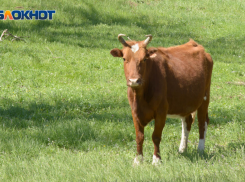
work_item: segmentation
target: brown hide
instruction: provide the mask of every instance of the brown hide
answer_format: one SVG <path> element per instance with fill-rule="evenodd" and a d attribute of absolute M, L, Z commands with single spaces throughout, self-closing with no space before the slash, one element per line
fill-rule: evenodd
<path fill-rule="evenodd" d="M 211 56 L 205 52 L 204 47 L 191 40 L 188 43 L 178 46 L 166 48 L 163 47 L 146 49 L 146 47 L 142 46 L 142 42 L 128 41 L 127 43 L 130 47 L 124 46 L 122 50 L 116 49 L 111 50 L 111 54 L 115 57 L 124 57 L 124 69 L 128 87 L 128 99 L 132 110 L 132 114 L 136 133 L 137 150 L 139 155 L 143 155 L 142 146 L 144 138 L 144 128 L 151 120 L 155 119 L 155 128 L 152 137 L 155 149 L 154 154 L 160 159 L 160 152 L 159 145 L 161 138 L 162 130 L 164 126 L 167 115 L 177 115 L 187 119 L 186 120 L 189 132 L 191 126 L 192 120 L 187 118 L 191 118 L 191 113 L 198 110 L 198 115 L 200 139 L 204 138 L 204 133 L 205 121 L 208 122 L 208 106 L 209 102 L 211 78 L 213 63 Z M 131 47 L 138 43 L 140 49 L 136 52 L 131 51 Z M 134 84 L 130 83 L 133 79 Z"/>

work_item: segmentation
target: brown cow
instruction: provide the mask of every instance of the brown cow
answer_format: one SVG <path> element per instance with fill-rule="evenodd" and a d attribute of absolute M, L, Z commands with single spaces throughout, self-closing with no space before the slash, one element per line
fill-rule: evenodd
<path fill-rule="evenodd" d="M 187 147 L 188 136 L 197 111 L 199 131 L 199 141 L 198 150 L 203 152 L 205 143 L 205 138 L 209 122 L 208 113 L 208 108 L 210 96 L 210 88 L 213 63 L 210 54 L 206 53 L 203 47 L 192 40 L 185 44 L 168 48 L 158 47 L 160 48 L 146 48 L 149 43 L 152 39 L 152 35 L 148 35 L 146 40 L 142 41 L 126 41 L 122 38 L 123 34 L 119 34 L 118 39 L 124 45 L 122 50 L 115 48 L 109 52 L 115 57 L 122 57 L 124 61 L 124 70 L 128 88 L 128 98 L 132 113 L 136 134 L 137 151 L 138 153 L 134 161 L 137 164 L 143 160 L 143 155 L 142 148 L 144 137 L 144 128 L 153 118 L 155 121 L 154 131 L 152 135 L 154 146 L 153 164 L 157 164 L 161 160 L 159 146 L 163 129 L 165 124 L 166 117 L 179 118 L 182 120 L 182 136 L 179 151 L 181 153 L 185 151 Z"/>

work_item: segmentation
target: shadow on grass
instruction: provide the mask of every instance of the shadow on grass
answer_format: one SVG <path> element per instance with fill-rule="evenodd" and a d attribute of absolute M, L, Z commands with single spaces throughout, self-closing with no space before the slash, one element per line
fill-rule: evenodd
<path fill-rule="evenodd" d="M 243 141 L 241 142 L 237 142 L 229 143 L 228 145 L 228 149 L 234 151 L 235 153 L 238 149 L 239 150 L 243 148 L 244 150 L 245 146 L 245 142 Z"/>
<path fill-rule="evenodd" d="M 116 121 L 118 122 L 118 120 L 123 121 L 128 120 L 128 116 L 124 114 L 112 113 L 107 111 L 117 108 L 129 107 L 127 103 L 121 102 L 123 103 L 115 103 L 105 102 L 101 103 L 85 102 L 82 100 L 76 100 L 70 101 L 60 100 L 56 99 L 55 103 L 51 105 L 45 102 L 41 102 L 39 101 L 35 102 L 27 103 L 23 101 L 20 102 L 14 101 L 10 99 L 2 98 L 1 101 L 5 108 L 0 108 L 0 117 L 2 118 L 1 123 L 5 120 L 32 120 L 34 125 L 38 127 L 43 125 L 41 124 L 46 123 L 54 122 L 58 120 L 65 120 L 69 121 L 75 119 L 93 119 L 101 121 L 105 120 Z M 16 129 L 20 128 L 21 129 L 29 126 L 24 123 L 19 123 L 7 122 L 5 127 L 15 127 Z"/>
<path fill-rule="evenodd" d="M 120 145 L 124 146 L 126 142 L 130 142 L 136 138 L 129 132 L 125 132 L 118 128 L 114 130 L 114 127 L 121 126 L 125 124 L 128 125 L 132 123 L 132 119 L 128 103 L 126 101 L 121 103 L 94 103 L 84 102 L 81 100 L 75 100 L 68 102 L 69 101 L 58 100 L 52 105 L 45 103 L 35 103 L 33 102 L 29 103 L 21 102 L 23 103 L 18 103 L 12 100 L 6 99 L 1 99 L 1 103 L 4 103 L 4 108 L 0 108 L 0 123 L 3 128 L 23 132 L 32 128 L 37 129 L 35 133 L 30 132 L 30 135 L 46 145 L 50 145 L 52 142 L 59 147 L 71 148 L 72 149 L 87 150 L 86 145 L 91 142 L 97 143 L 99 145 L 114 146 L 116 142 Z M 227 124 L 227 120 L 220 120 L 214 123 L 212 122 L 218 119 L 211 117 L 210 125 L 223 125 Z M 228 147 L 235 148 L 240 145 L 244 145 L 244 143 L 230 143 Z M 232 115 L 231 111 L 224 110 L 220 113 L 223 117 L 226 114 Z M 196 157 L 196 153 L 191 153 L 186 156 L 194 159 Z M 180 123 L 179 121 L 173 120 L 168 120 L 168 123 Z M 124 112 L 120 112 L 120 108 L 126 108 Z M 212 156 L 204 155 L 208 159 L 214 157 Z M 121 125 L 116 123 L 121 122 Z M 132 129 L 134 132 L 133 125 L 132 125 Z M 125 141 L 121 140 L 124 137 Z"/>
<path fill-rule="evenodd" d="M 17 131 L 26 133 L 32 137 L 30 138 L 36 138 L 38 141 L 47 145 L 56 144 L 58 147 L 65 148 L 87 150 L 86 146 L 90 143 L 100 143 L 96 145 L 114 146 L 116 141 L 120 140 L 120 136 L 131 139 L 131 135 L 128 135 L 120 131 L 112 130 L 110 132 L 106 130 L 105 121 L 115 127 L 117 122 L 127 123 L 131 116 L 118 112 L 112 113 L 111 110 L 117 110 L 118 107 L 124 107 L 127 103 L 94 103 L 84 102 L 81 100 L 74 100 L 70 102 L 59 100 L 55 102 L 55 104 L 51 105 L 44 102 L 33 102 L 29 103 L 21 102 L 21 103 L 8 99 L 2 99 L 0 100 L 4 107 L 0 107 L 0 125 L 4 131 Z M 102 125 L 104 129 L 101 130 Z M 111 127 L 107 128 L 111 130 Z"/>
<path fill-rule="evenodd" d="M 206 162 L 207 163 L 211 163 L 211 165 L 213 161 L 222 160 L 228 157 L 230 157 L 232 150 L 232 155 L 236 155 L 236 152 L 240 153 L 239 150 L 243 150 L 245 146 L 245 142 L 236 142 L 232 143 L 228 143 L 227 147 L 217 145 L 213 146 L 214 150 L 213 152 L 206 152 L 207 148 L 203 153 L 198 153 L 197 150 L 193 150 L 189 152 L 187 151 L 180 155 L 190 160 L 193 164 L 194 163 L 200 160 L 205 160 Z"/>
<path fill-rule="evenodd" d="M 117 35 L 120 33 L 129 33 L 127 32 L 118 32 L 115 34 L 114 30 L 101 27 L 94 28 L 98 25 L 106 25 L 110 27 L 116 25 L 124 27 L 131 27 L 135 26 L 140 28 L 144 34 L 153 34 L 154 38 L 152 44 L 160 46 L 166 46 L 162 44 L 166 44 L 176 45 L 183 41 L 188 41 L 189 38 L 193 38 L 198 42 L 206 47 L 210 51 L 211 55 L 218 55 L 214 58 L 214 62 L 218 61 L 222 62 L 233 63 L 235 62 L 244 64 L 241 58 L 245 56 L 243 49 L 240 48 L 244 46 L 245 38 L 239 39 L 234 38 L 232 35 L 226 37 L 222 37 L 212 41 L 199 40 L 199 36 L 192 33 L 186 21 L 177 21 L 168 17 L 148 16 L 130 11 L 130 16 L 116 15 L 110 12 L 102 11 L 94 4 L 86 2 L 82 2 L 79 6 L 66 5 L 61 11 L 69 21 L 65 21 L 57 18 L 51 21 L 37 21 L 33 20 L 32 23 L 28 23 L 24 22 L 23 25 L 18 24 L 12 21 L 0 21 L 0 27 L 4 29 L 9 29 L 10 32 L 15 33 L 19 31 L 35 34 L 39 37 L 41 37 L 49 42 L 60 42 L 65 44 L 78 46 L 82 48 L 94 48 L 111 49 L 112 42 L 120 45 L 117 40 Z M 166 21 L 155 21 L 160 18 Z M 73 31 L 66 30 L 73 27 Z M 220 58 L 221 55 L 225 55 L 225 57 Z M 232 58 L 232 56 L 236 56 L 236 58 Z M 81 28 L 84 30 L 81 33 Z"/>
<path fill-rule="evenodd" d="M 214 65 L 216 61 L 221 62 L 230 63 L 234 63 L 245 64 L 245 63 L 243 60 L 245 56 L 244 50 L 240 48 L 243 47 L 244 47 L 245 37 L 237 39 L 235 38 L 231 35 L 230 35 L 226 37 L 223 37 L 213 40 L 205 42 L 205 41 L 202 42 L 203 46 L 207 48 L 208 49 L 210 54 L 216 56 L 212 56 L 214 63 Z"/>
<path fill-rule="evenodd" d="M 69 21 L 64 21 L 59 19 L 55 19 L 51 21 L 37 21 L 33 20 L 32 23 L 25 23 L 22 25 L 9 21 L 0 22 L 0 27 L 3 27 L 3 29 L 8 29 L 11 33 L 15 33 L 19 31 L 31 33 L 43 38 L 50 42 L 60 42 L 65 44 L 69 44 L 76 45 L 83 48 L 85 47 L 90 48 L 101 48 L 112 49 L 107 45 L 111 45 L 111 42 L 118 42 L 117 35 L 123 32 L 114 33 L 114 30 L 104 30 L 103 26 L 102 28 L 96 27 L 101 30 L 96 32 L 95 26 L 100 25 L 114 26 L 114 25 L 126 27 L 131 27 L 135 26 L 141 28 L 145 35 L 154 32 L 154 37 L 162 37 L 165 35 L 171 38 L 186 38 L 195 37 L 195 35 L 182 31 L 176 32 L 176 29 L 180 30 L 184 27 L 187 28 L 188 26 L 186 22 L 177 22 L 169 18 L 168 17 L 167 23 L 155 23 L 158 21 L 152 20 L 150 21 L 148 16 L 131 12 L 131 16 L 122 16 L 113 14 L 109 12 L 102 11 L 95 5 L 91 3 L 86 2 L 82 2 L 81 6 L 66 5 L 61 11 L 68 17 Z M 154 31 L 160 27 L 166 27 L 162 29 L 164 30 L 158 32 Z M 72 32 L 66 30 L 69 28 L 73 28 Z M 86 31 L 81 32 L 81 28 Z M 104 44 L 103 42 L 107 42 L 109 44 Z M 175 29 L 175 33 L 171 32 Z M 177 39 L 176 43 L 180 41 Z M 157 20 L 160 17 L 156 17 Z M 142 37 L 145 38 L 143 34 Z"/>

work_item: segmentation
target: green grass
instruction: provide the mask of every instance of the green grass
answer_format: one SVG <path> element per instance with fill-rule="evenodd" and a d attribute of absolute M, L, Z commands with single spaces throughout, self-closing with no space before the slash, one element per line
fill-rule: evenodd
<path fill-rule="evenodd" d="M 57 1 L 1 1 L 1 10 L 15 10 L 17 6 L 22 6 L 24 10 L 34 9 L 38 10 L 49 9 L 55 9 L 54 19 L 50 21 L 25 20 L 21 21 L 0 21 L 0 32 L 7 28 L 14 35 L 30 37 L 24 39 L 28 43 L 5 40 L 0 43 L 0 181 L 237 181 L 244 181 L 245 177 L 245 58 L 244 48 L 245 42 L 244 33 L 245 5 L 244 1 L 221 0 L 217 1 L 206 0 L 192 1 L 177 0 L 173 1 L 148 0 L 114 1 L 110 0 L 96 1 L 61 0 Z M 188 151 L 182 155 L 178 153 L 181 134 L 181 124 L 179 120 L 168 119 L 163 134 L 161 145 L 162 164 L 156 167 L 151 165 L 153 152 L 153 144 L 151 140 L 151 135 L 153 131 L 153 122 L 145 128 L 144 157 L 144 163 L 137 167 L 133 167 L 133 161 L 136 151 L 135 134 L 126 92 L 126 84 L 124 76 L 122 60 L 112 57 L 109 52 L 113 48 L 122 46 L 117 39 L 118 33 L 125 33 L 132 39 L 143 40 L 147 34 L 153 34 L 153 39 L 150 45 L 155 47 L 162 46 L 166 47 L 185 43 L 191 38 L 203 45 L 212 56 L 214 61 L 209 112 L 210 119 L 204 155 L 199 156 L 196 151 L 198 143 L 198 133 L 197 120 L 193 125 L 189 139 Z"/>

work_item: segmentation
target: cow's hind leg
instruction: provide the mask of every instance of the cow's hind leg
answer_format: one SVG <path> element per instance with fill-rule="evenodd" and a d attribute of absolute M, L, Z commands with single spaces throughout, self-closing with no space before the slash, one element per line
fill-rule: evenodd
<path fill-rule="evenodd" d="M 196 112 L 193 112 L 193 113 L 189 115 L 186 117 L 181 118 L 182 124 L 182 134 L 181 141 L 179 149 L 179 152 L 182 153 L 187 149 L 188 138 L 190 130 L 191 130 L 191 126 L 194 121 Z"/>
<path fill-rule="evenodd" d="M 207 112 L 208 108 L 208 100 L 204 100 L 204 101 L 200 107 L 198 109 L 198 115 L 197 113 L 198 118 L 199 134 L 199 139 L 198 150 L 199 152 L 203 152 L 205 147 L 205 142 L 207 130 L 207 125 L 209 124 L 208 111 Z"/>

